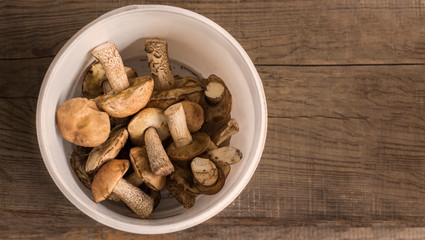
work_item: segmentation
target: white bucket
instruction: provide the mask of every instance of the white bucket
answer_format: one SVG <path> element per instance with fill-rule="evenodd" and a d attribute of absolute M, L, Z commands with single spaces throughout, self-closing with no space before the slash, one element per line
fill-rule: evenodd
<path fill-rule="evenodd" d="M 261 80 L 250 58 L 239 44 L 229 33 L 212 21 L 196 13 L 175 7 L 156 5 L 132 5 L 106 13 L 86 26 L 77 33 L 64 45 L 51 64 L 45 76 L 39 95 L 37 110 L 37 135 L 42 156 L 49 173 L 60 190 L 77 208 L 98 222 L 119 230 L 142 234 L 155 234 L 179 231 L 196 225 L 214 216 L 226 207 L 240 194 L 251 178 L 260 160 L 265 143 L 267 127 L 267 107 Z M 155 37 L 165 39 L 168 43 L 170 59 L 194 70 L 204 78 L 214 73 L 222 78 L 232 93 L 233 101 L 232 117 L 236 119 L 241 131 L 232 137 L 231 145 L 240 149 L 244 155 L 242 161 L 233 166 L 222 190 L 214 196 L 200 195 L 192 209 L 185 209 L 163 191 L 163 200 L 148 220 L 138 219 L 123 205 L 107 201 L 96 204 L 92 199 L 91 192 L 79 182 L 70 166 L 69 160 L 72 149 L 71 144 L 63 139 L 55 123 L 55 112 L 61 103 L 72 97 L 81 96 L 81 84 L 83 72 L 94 59 L 90 53 L 94 47 L 106 41 L 115 43 L 123 58 L 125 64 L 137 64 L 136 58 L 145 59 L 144 38 Z M 140 66 L 128 65 L 137 69 L 144 67 L 141 61 Z"/>

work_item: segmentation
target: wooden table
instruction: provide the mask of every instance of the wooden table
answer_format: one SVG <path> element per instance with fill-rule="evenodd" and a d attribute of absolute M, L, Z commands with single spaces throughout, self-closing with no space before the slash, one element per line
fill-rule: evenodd
<path fill-rule="evenodd" d="M 425 53 L 425 4 L 420 1 L 401 0 L 363 1 L 304 1 L 207 1 L 200 3 L 193 1 L 24 1 L 2 0 L 0 4 L 0 188 L 0 239 L 380 239 L 425 239 L 425 233 Z M 256 173 L 242 194 L 221 213 L 202 224 L 184 231 L 165 235 L 149 236 L 135 235 L 115 230 L 98 223 L 81 212 L 66 199 L 52 181 L 41 158 L 36 136 L 35 117 L 37 98 L 44 74 L 55 55 L 68 39 L 85 25 L 107 11 L 126 5 L 144 3 L 167 4 L 186 8 L 204 15 L 221 25 L 240 42 L 254 62 L 263 81 L 268 104 L 269 123 L 266 147 Z"/>

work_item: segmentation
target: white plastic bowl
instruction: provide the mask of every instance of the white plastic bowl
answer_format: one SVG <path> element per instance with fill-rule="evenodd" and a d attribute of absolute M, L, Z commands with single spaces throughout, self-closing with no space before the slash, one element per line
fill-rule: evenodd
<path fill-rule="evenodd" d="M 55 183 L 65 196 L 80 210 L 97 221 L 113 228 L 129 232 L 143 234 L 155 234 L 179 231 L 196 225 L 214 216 L 226 207 L 240 194 L 251 178 L 260 160 L 265 142 L 267 126 L 267 107 L 261 80 L 250 58 L 239 44 L 229 33 L 212 21 L 196 13 L 175 7 L 156 5 L 135 5 L 125 7 L 106 13 L 86 26 L 77 33 L 64 45 L 51 64 L 44 79 L 39 96 L 37 110 L 37 132 L 40 149 L 46 166 Z M 169 44 L 169 57 L 205 77 L 213 73 L 223 78 L 233 95 L 232 117 L 236 118 L 241 131 L 232 137 L 231 145 L 240 149 L 244 155 L 243 160 L 233 167 L 223 189 L 215 195 L 198 197 L 194 207 L 190 209 L 185 209 L 163 191 L 163 199 L 159 207 L 155 210 L 150 219 L 145 220 L 135 218 L 125 206 L 107 201 L 97 204 L 93 202 L 91 192 L 79 182 L 70 166 L 69 161 L 72 145 L 63 139 L 55 123 L 55 112 L 61 103 L 72 97 L 81 96 L 82 73 L 93 60 L 90 51 L 96 46 L 107 41 L 115 43 L 126 63 L 126 59 L 133 64 L 138 64 L 133 60 L 145 58 L 144 39 L 150 37 L 164 38 Z"/>

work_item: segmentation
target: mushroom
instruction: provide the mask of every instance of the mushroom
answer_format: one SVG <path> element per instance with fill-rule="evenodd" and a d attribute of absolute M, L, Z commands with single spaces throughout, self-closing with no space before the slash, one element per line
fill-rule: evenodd
<path fill-rule="evenodd" d="M 198 84 L 193 86 L 184 86 L 177 88 L 172 89 L 159 92 L 153 93 L 146 107 L 153 107 L 158 108 L 165 109 L 174 104 L 180 101 L 184 100 L 188 100 L 194 102 L 199 103 L 202 95 L 202 91 L 203 91 L 202 87 Z"/>
<path fill-rule="evenodd" d="M 186 119 L 182 103 L 178 103 L 171 106 L 164 111 L 164 114 L 167 120 L 168 126 L 172 137 L 174 142 L 169 145 L 167 149 L 167 153 L 170 158 L 176 161 L 183 161 L 191 159 L 203 153 L 207 148 L 209 144 L 210 138 L 206 133 L 200 132 L 193 134 L 193 138 L 189 131 L 186 123 Z"/>
<path fill-rule="evenodd" d="M 153 90 L 153 81 L 151 77 L 147 76 L 142 76 L 140 77 L 134 78 L 131 87 L 128 88 L 118 93 L 115 90 L 111 93 L 99 96 L 95 100 L 96 104 L 103 110 L 107 112 L 111 116 L 117 118 L 123 118 L 134 114 L 144 107 L 145 107 L 149 100 Z"/>
<path fill-rule="evenodd" d="M 175 80 L 174 88 L 186 87 L 193 86 L 198 86 L 200 85 L 200 81 L 196 78 L 191 76 L 184 77 L 176 76 L 178 75 L 174 76 Z"/>
<path fill-rule="evenodd" d="M 221 83 L 210 81 L 206 86 L 206 88 L 204 92 L 207 102 L 212 105 L 218 104 L 222 99 L 225 91 L 224 87 Z"/>
<path fill-rule="evenodd" d="M 101 166 L 103 164 L 107 161 L 115 158 L 124 146 L 128 138 L 128 131 L 124 128 L 118 128 L 112 130 L 109 137 L 107 141 L 96 147 L 92 149 L 86 163 L 85 167 L 85 171 L 90 174 L 98 170 Z"/>
<path fill-rule="evenodd" d="M 155 83 L 153 88 L 157 91 L 160 91 L 170 89 L 174 87 L 174 77 L 172 73 L 168 57 L 168 49 L 167 42 L 163 40 L 159 39 L 147 39 L 145 42 L 145 51 L 146 51 L 149 64 L 150 71 Z"/>
<path fill-rule="evenodd" d="M 218 178 L 218 171 L 216 166 L 213 162 L 206 158 L 196 157 L 195 157 L 191 162 L 190 166 L 195 179 L 201 184 L 205 186 L 211 186 L 215 184 Z"/>
<path fill-rule="evenodd" d="M 227 123 L 220 127 L 214 135 L 212 135 L 211 140 L 218 146 L 220 146 L 225 140 L 229 138 L 240 130 L 238 124 L 235 119 L 231 118 Z"/>
<path fill-rule="evenodd" d="M 176 165 L 175 167 L 175 171 L 171 174 L 167 176 L 166 187 L 170 194 L 175 197 L 178 202 L 185 208 L 189 208 L 193 207 L 194 203 L 195 203 L 196 195 L 199 194 L 199 190 L 194 186 L 193 175 L 189 169 L 189 168 Z"/>
<path fill-rule="evenodd" d="M 197 179 L 194 179 L 194 184 L 201 194 L 212 195 L 213 195 L 219 192 L 222 188 L 224 186 L 226 177 L 225 176 L 223 172 L 220 168 L 216 168 L 218 171 L 218 177 L 215 183 L 209 186 L 204 185 L 200 183 Z"/>
<path fill-rule="evenodd" d="M 198 104 L 197 103 L 185 100 L 186 101 L 179 102 L 182 104 L 185 115 L 187 125 L 189 132 L 193 133 L 199 130 L 202 126 L 204 122 L 204 116 L 202 107 Z"/>
<path fill-rule="evenodd" d="M 224 93 L 222 95 L 221 99 L 218 103 L 214 104 L 209 104 L 205 97 L 200 99 L 200 105 L 204 108 L 205 122 L 219 122 L 228 117 L 231 111 L 232 107 L 232 97 L 230 93 L 223 80 L 216 75 L 212 74 L 205 81 L 204 79 L 204 84 L 206 87 L 213 82 L 216 82 L 222 85 L 224 89 Z M 207 93 L 210 94 L 207 88 Z"/>
<path fill-rule="evenodd" d="M 89 189 L 91 188 L 91 183 L 93 179 L 93 176 L 86 173 L 85 169 L 85 165 L 89 154 L 91 149 L 92 148 L 88 148 L 77 146 L 76 145 L 71 155 L 70 162 L 71 166 L 75 173 L 77 177 L 83 185 Z"/>
<path fill-rule="evenodd" d="M 93 180 L 91 188 L 95 203 L 97 203 L 106 199 L 111 193 L 115 193 L 129 208 L 141 218 L 145 218 L 149 217 L 153 210 L 153 206 L 154 204 L 153 199 L 141 190 L 122 178 L 125 173 L 128 169 L 130 164 L 128 160 L 113 159 L 104 164 L 98 171 Z"/>
<path fill-rule="evenodd" d="M 130 122 L 128 126 L 130 133 L 130 137 L 135 145 L 141 146 L 143 143 L 140 138 L 143 137 L 147 152 L 151 169 L 154 174 L 162 176 L 168 175 L 175 170 L 174 169 L 164 148 L 161 141 L 169 134 L 166 123 L 164 114 L 163 114 L 162 110 L 153 108 L 146 108 L 137 114 Z M 158 134 L 161 133 L 161 136 Z"/>
<path fill-rule="evenodd" d="M 164 187 L 166 180 L 166 176 L 159 176 L 154 174 L 151 169 L 149 164 L 148 155 L 146 149 L 142 147 L 135 147 L 130 150 L 130 158 L 134 171 L 135 172 L 128 176 L 127 180 L 135 185 L 140 186 L 143 182 L 150 188 L 156 191 L 160 191 Z M 139 184 L 134 184 L 137 182 Z M 137 180 L 130 180 L 135 179 Z"/>
<path fill-rule="evenodd" d="M 159 176 L 154 174 L 151 170 L 147 154 L 146 149 L 142 147 L 135 147 L 130 150 L 129 155 L 134 171 L 125 178 L 129 183 L 137 187 L 141 186 L 143 184 L 156 191 L 159 191 L 165 186 L 166 178 L 165 176 Z M 108 199 L 118 202 L 120 201 L 120 198 L 114 194 L 111 194 Z"/>
<path fill-rule="evenodd" d="M 115 45 L 107 42 L 98 46 L 92 50 L 92 54 L 101 64 L 105 71 L 106 76 L 113 91 L 97 97 L 95 101 L 99 108 L 107 112 L 111 117 L 122 118 L 134 114 L 144 107 L 148 102 L 153 90 L 153 80 L 150 76 L 145 76 L 134 78 L 132 84 L 129 83 L 121 57 Z"/>
<path fill-rule="evenodd" d="M 149 195 L 154 201 L 154 205 L 153 208 L 155 209 L 159 204 L 161 199 L 161 195 L 160 191 L 157 191 L 152 189 L 148 187 L 144 184 L 143 183 L 140 187 L 142 191 Z M 164 183 L 165 185 L 165 182 Z"/>
<path fill-rule="evenodd" d="M 106 76 L 105 71 L 100 63 L 97 61 L 90 65 L 85 75 L 84 80 L 82 84 L 82 93 L 86 98 L 93 99 L 109 91 L 105 91 L 105 88 L 112 90 Z M 137 77 L 135 70 L 129 67 L 123 67 L 128 79 L 131 79 Z"/>
<path fill-rule="evenodd" d="M 207 152 L 207 154 L 211 160 L 222 165 L 232 165 L 239 162 L 243 156 L 242 152 L 238 149 L 234 147 L 229 146 L 225 146 L 220 148 L 214 149 Z"/>
<path fill-rule="evenodd" d="M 80 146 L 91 147 L 95 147 L 107 140 L 110 132 L 110 123 L 108 114 L 100 111 L 94 102 L 85 98 L 73 98 L 62 103 L 59 107 L 56 113 L 56 119 L 57 125 L 60 130 L 63 137 L 70 142 Z"/>
<path fill-rule="evenodd" d="M 211 157 L 207 155 L 202 155 L 209 158 L 210 158 L 211 161 L 214 162 L 215 165 L 222 170 L 226 178 L 230 172 L 231 168 L 229 164 L 223 164 L 219 162 L 215 161 L 214 156 L 212 159 Z M 210 141 L 209 145 L 206 151 L 208 155 L 209 150 L 210 151 L 218 148 L 213 141 Z"/>
<path fill-rule="evenodd" d="M 131 142 L 136 146 L 143 146 L 145 143 L 144 138 L 145 130 L 150 127 L 154 127 L 155 128 L 160 139 L 163 140 L 167 139 L 170 135 L 166 119 L 162 109 L 154 108 L 145 108 L 134 116 L 128 125 L 127 129 L 128 129 Z"/>

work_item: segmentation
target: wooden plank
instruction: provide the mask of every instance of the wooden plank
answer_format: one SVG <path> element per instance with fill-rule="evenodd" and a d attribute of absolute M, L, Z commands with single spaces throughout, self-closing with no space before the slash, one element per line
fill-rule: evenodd
<path fill-rule="evenodd" d="M 44 76 L 53 58 L 48 56 L 47 58 L 33 59 L 2 60 L 0 60 L 0 90 L 0 98 L 37 98 Z"/>
<path fill-rule="evenodd" d="M 221 238 L 226 236 L 274 239 L 286 234 L 301 234 L 299 228 L 319 235 L 337 231 L 332 227 L 342 223 L 341 237 L 357 232 L 350 227 L 357 226 L 373 235 L 358 235 L 374 238 L 389 226 L 425 227 L 425 207 L 423 203 L 425 196 L 425 123 L 422 114 L 425 96 L 425 84 L 422 79 L 424 68 L 420 66 L 376 66 L 364 67 L 349 66 L 345 67 L 258 67 L 268 99 L 269 113 L 269 128 L 266 146 L 260 165 L 247 187 L 237 199 L 215 218 L 202 225 L 184 232 L 170 235 L 173 240 L 190 236 L 196 237 L 201 231 L 206 233 L 207 238 Z M 38 150 L 34 119 L 37 98 L 26 96 L 35 94 L 30 84 L 20 78 L 11 84 L 10 91 L 18 93 L 15 87 L 21 85 L 26 93 L 14 98 L 0 97 L 0 161 L 0 182 L 3 192 L 0 196 L 0 212 L 4 220 L 0 224 L 0 237 L 20 239 L 56 238 L 58 233 L 63 238 L 78 238 L 82 232 L 94 238 L 130 237 L 130 235 L 104 227 L 87 217 L 66 200 L 54 184 L 45 168 Z M 306 225 L 330 227 L 325 229 L 301 228 Z M 375 230 L 369 226 L 385 226 Z M 387 231 L 395 233 L 394 228 Z M 34 70 L 35 75 L 42 73 Z"/>
<path fill-rule="evenodd" d="M 235 37 L 247 51 L 256 64 L 269 65 L 314 65 L 345 64 L 382 64 L 423 63 L 425 59 L 424 34 L 424 3 L 415 0 L 351 1 L 340 1 L 336 0 L 315 2 L 306 0 L 298 1 L 222 1 L 217 5 L 216 1 L 184 2 L 174 0 L 161 2 L 164 4 L 182 7 L 204 15 L 221 25 Z M 0 59 L 33 58 L 54 56 L 68 39 L 85 25 L 107 11 L 130 4 L 140 4 L 159 3 L 151 1 L 68 1 L 53 2 L 45 1 L 15 1 L 7 0 L 0 2 L 1 15 L 0 20 Z"/>

